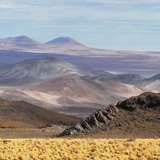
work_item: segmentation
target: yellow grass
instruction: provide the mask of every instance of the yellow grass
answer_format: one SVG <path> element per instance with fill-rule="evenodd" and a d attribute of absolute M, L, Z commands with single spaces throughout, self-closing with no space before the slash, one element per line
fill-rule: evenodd
<path fill-rule="evenodd" d="M 100 160 L 138 160 L 160 160 L 160 139 L 22 139 L 4 140 L 0 139 L 0 159 L 10 160 L 14 159 L 14 160 L 18 159 L 31 160 L 31 159 L 38 160 L 38 159 L 43 160 L 51 160 L 49 159 L 58 160 L 87 160 L 91 159 Z"/>

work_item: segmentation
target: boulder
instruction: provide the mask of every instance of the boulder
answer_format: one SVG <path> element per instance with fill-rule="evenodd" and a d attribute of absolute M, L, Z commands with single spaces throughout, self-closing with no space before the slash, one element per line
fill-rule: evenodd
<path fill-rule="evenodd" d="M 141 110 L 148 108 L 153 108 L 159 106 L 160 106 L 160 93 L 144 92 L 146 93 L 140 94 L 142 95 L 132 97 L 123 101 L 117 103 L 116 107 L 122 109 L 128 110 L 129 111 L 133 111 L 139 109 L 143 109 Z"/>

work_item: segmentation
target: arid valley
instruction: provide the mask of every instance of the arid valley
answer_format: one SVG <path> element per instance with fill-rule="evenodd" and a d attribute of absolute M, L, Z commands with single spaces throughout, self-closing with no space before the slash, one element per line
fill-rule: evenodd
<path fill-rule="evenodd" d="M 55 135 L 54 131 L 62 132 L 64 129 L 90 117 L 94 113 L 102 109 L 110 109 L 110 104 L 115 106 L 127 99 L 130 101 L 122 107 L 125 107 L 129 103 L 131 103 L 128 110 L 132 113 L 119 109 L 119 114 L 111 116 L 102 128 L 97 125 L 99 123 L 104 123 L 102 119 L 105 118 L 103 112 L 97 115 L 93 121 L 90 127 L 94 127 L 96 131 L 104 137 L 113 137 L 114 134 L 121 137 L 126 138 L 134 135 L 131 130 L 135 130 L 134 137 L 146 137 L 150 138 L 159 137 L 159 129 L 152 126 L 154 131 L 155 132 L 147 131 L 146 135 L 142 134 L 143 130 L 139 123 L 144 127 L 148 120 L 145 118 L 149 113 L 152 119 L 154 115 L 159 113 L 159 94 L 160 78 L 159 74 L 154 75 L 146 78 L 143 75 L 131 73 L 115 74 L 103 68 L 99 69 L 98 67 L 101 63 L 93 68 L 84 65 L 85 63 L 75 65 L 62 59 L 56 57 L 54 53 L 61 48 L 66 51 L 65 55 L 69 60 L 70 56 L 66 53 L 75 48 L 77 54 L 83 50 L 87 52 L 90 48 L 68 37 L 63 37 L 57 38 L 43 45 L 25 36 L 3 39 L 1 39 L 1 44 L 5 44 L 9 48 L 1 48 L 4 50 L 4 54 L 0 54 L 2 57 L 1 61 L 7 54 L 5 56 L 5 50 L 10 50 L 11 54 L 20 53 L 21 50 L 26 53 L 23 56 L 24 60 L 16 62 L 10 56 L 10 64 L 5 63 L 1 63 L 0 74 L 0 83 L 1 113 L 1 121 L 0 126 L 2 131 L 2 138 L 4 131 L 9 132 L 12 130 L 19 132 L 30 128 L 40 133 L 44 136 L 48 134 L 51 136 Z M 156 101 L 151 103 L 146 94 L 139 105 L 139 101 L 131 102 L 129 98 L 135 96 L 143 95 L 143 93 L 148 93 L 151 100 L 157 95 Z M 42 58 L 40 53 L 34 53 L 47 48 L 47 44 L 52 52 L 42 51 L 46 53 L 46 57 Z M 84 132 L 89 136 L 93 136 L 94 131 L 81 130 L 80 135 Z M 38 57 L 30 59 L 26 58 L 27 54 L 34 54 Z M 150 103 L 156 104 L 155 109 L 151 112 L 149 107 Z M 102 56 L 95 52 L 95 55 L 88 53 L 90 55 L 85 55 L 83 58 L 95 56 Z M 150 110 L 144 112 L 143 109 L 136 109 L 140 105 Z M 154 125 L 159 124 L 157 116 L 157 120 L 153 121 Z M 128 125 L 123 126 L 122 124 L 127 120 Z M 127 129 L 130 125 L 132 125 L 134 129 Z M 120 57 L 114 57 L 116 62 Z M 134 104 L 135 110 L 130 109 Z M 134 116 L 138 116 L 141 120 L 140 121 Z M 118 51 L 111 51 L 113 52 L 117 55 Z M 81 55 L 75 55 L 74 59 Z M 28 132 L 28 134 L 34 134 L 34 132 Z M 107 53 L 107 51 L 99 51 L 102 52 Z M 153 95 L 149 95 L 152 91 Z M 111 114 L 109 110 L 107 114 Z M 33 136 L 34 135 L 28 135 L 28 137 Z M 51 56 L 47 57 L 48 53 Z M 96 51 L 99 49 L 92 49 Z M 92 134 L 88 135 L 90 131 Z M 131 119 L 136 119 L 135 121 Z"/>
<path fill-rule="evenodd" d="M 159 43 L 160 35 L 160 1 L 156 0 L 111 0 L 76 0 L 62 0 L 56 1 L 48 0 L 44 1 L 40 0 L 36 1 L 32 0 L 10 0 L 0 1 L 0 117 L 0 160 L 117 160 L 160 160 L 160 47 Z"/>

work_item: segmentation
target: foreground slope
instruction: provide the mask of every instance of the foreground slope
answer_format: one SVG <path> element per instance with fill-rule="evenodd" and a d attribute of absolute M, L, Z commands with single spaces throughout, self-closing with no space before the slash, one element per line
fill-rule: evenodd
<path fill-rule="evenodd" d="M 17 102 L 0 100 L 0 128 L 37 128 L 47 126 L 48 124 L 51 125 L 55 124 L 60 125 L 70 125 L 76 123 L 78 119 L 71 116 L 64 115 L 62 114 L 47 110 L 43 108 L 24 102 Z"/>
<path fill-rule="evenodd" d="M 21 100 L 44 107 L 49 109 L 64 113 L 77 115 L 78 116 L 85 116 L 100 108 L 106 107 L 109 103 L 115 104 L 119 101 L 128 98 L 132 96 L 138 95 L 149 90 L 141 87 L 130 85 L 112 81 L 106 81 L 106 82 L 91 80 L 77 76 L 66 76 L 53 79 L 42 83 L 31 85 L 20 87 L 8 88 L 4 89 L 2 88 L 0 92 L 0 97 L 7 100 Z"/>
<path fill-rule="evenodd" d="M 160 113 L 160 93 L 155 93 L 147 92 L 138 96 L 132 97 L 123 101 L 117 103 L 117 105 L 110 105 L 104 109 L 99 110 L 96 112 L 92 114 L 85 119 L 82 120 L 75 125 L 71 127 L 66 129 L 60 134 L 57 136 L 63 136 L 72 135 L 78 133 L 105 131 L 106 137 L 108 132 L 108 134 L 115 134 L 123 135 L 125 138 L 125 134 L 129 134 L 133 137 L 132 138 L 136 137 L 140 138 L 141 137 L 159 137 L 160 135 L 160 125 L 159 127 L 160 119 L 159 117 Z"/>

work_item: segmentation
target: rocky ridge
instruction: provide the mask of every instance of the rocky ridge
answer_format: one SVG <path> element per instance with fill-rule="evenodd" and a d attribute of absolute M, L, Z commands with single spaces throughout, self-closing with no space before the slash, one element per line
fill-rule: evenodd
<path fill-rule="evenodd" d="M 160 93 L 157 93 L 147 92 L 137 96 L 135 96 L 125 100 L 117 103 L 117 105 L 109 105 L 107 108 L 101 109 L 82 120 L 75 125 L 71 127 L 66 129 L 61 133 L 57 136 L 65 136 L 72 135 L 78 133 L 87 133 L 92 132 L 98 129 L 99 130 L 104 130 L 108 128 L 124 125 L 126 126 L 126 122 L 128 123 L 127 125 L 135 122 L 140 126 L 141 126 L 145 127 L 143 123 L 144 121 L 148 129 L 148 125 L 147 123 L 149 122 L 153 125 L 149 127 L 154 127 L 154 125 L 160 122 L 160 116 L 159 118 L 160 108 Z M 139 115 L 135 117 L 135 115 Z M 133 121 L 134 118 L 134 122 Z"/>
<path fill-rule="evenodd" d="M 154 108 L 158 106 L 160 106 L 160 93 L 157 93 L 147 92 L 145 93 L 144 93 L 138 96 L 134 96 L 121 102 L 118 102 L 116 106 L 118 108 L 124 109 L 125 110 L 132 111 L 141 109 L 144 110 L 148 108 Z"/>
<path fill-rule="evenodd" d="M 82 120 L 76 124 L 76 125 L 69 128 L 68 128 L 58 135 L 59 137 L 62 136 L 72 135 L 75 134 L 79 132 L 90 132 L 94 130 L 95 129 L 102 129 L 102 127 L 105 123 L 105 125 L 109 124 L 107 123 L 113 120 L 116 115 L 117 112 L 119 111 L 118 108 L 113 105 L 109 105 L 107 108 L 101 109 L 87 117 L 87 118 Z"/>

